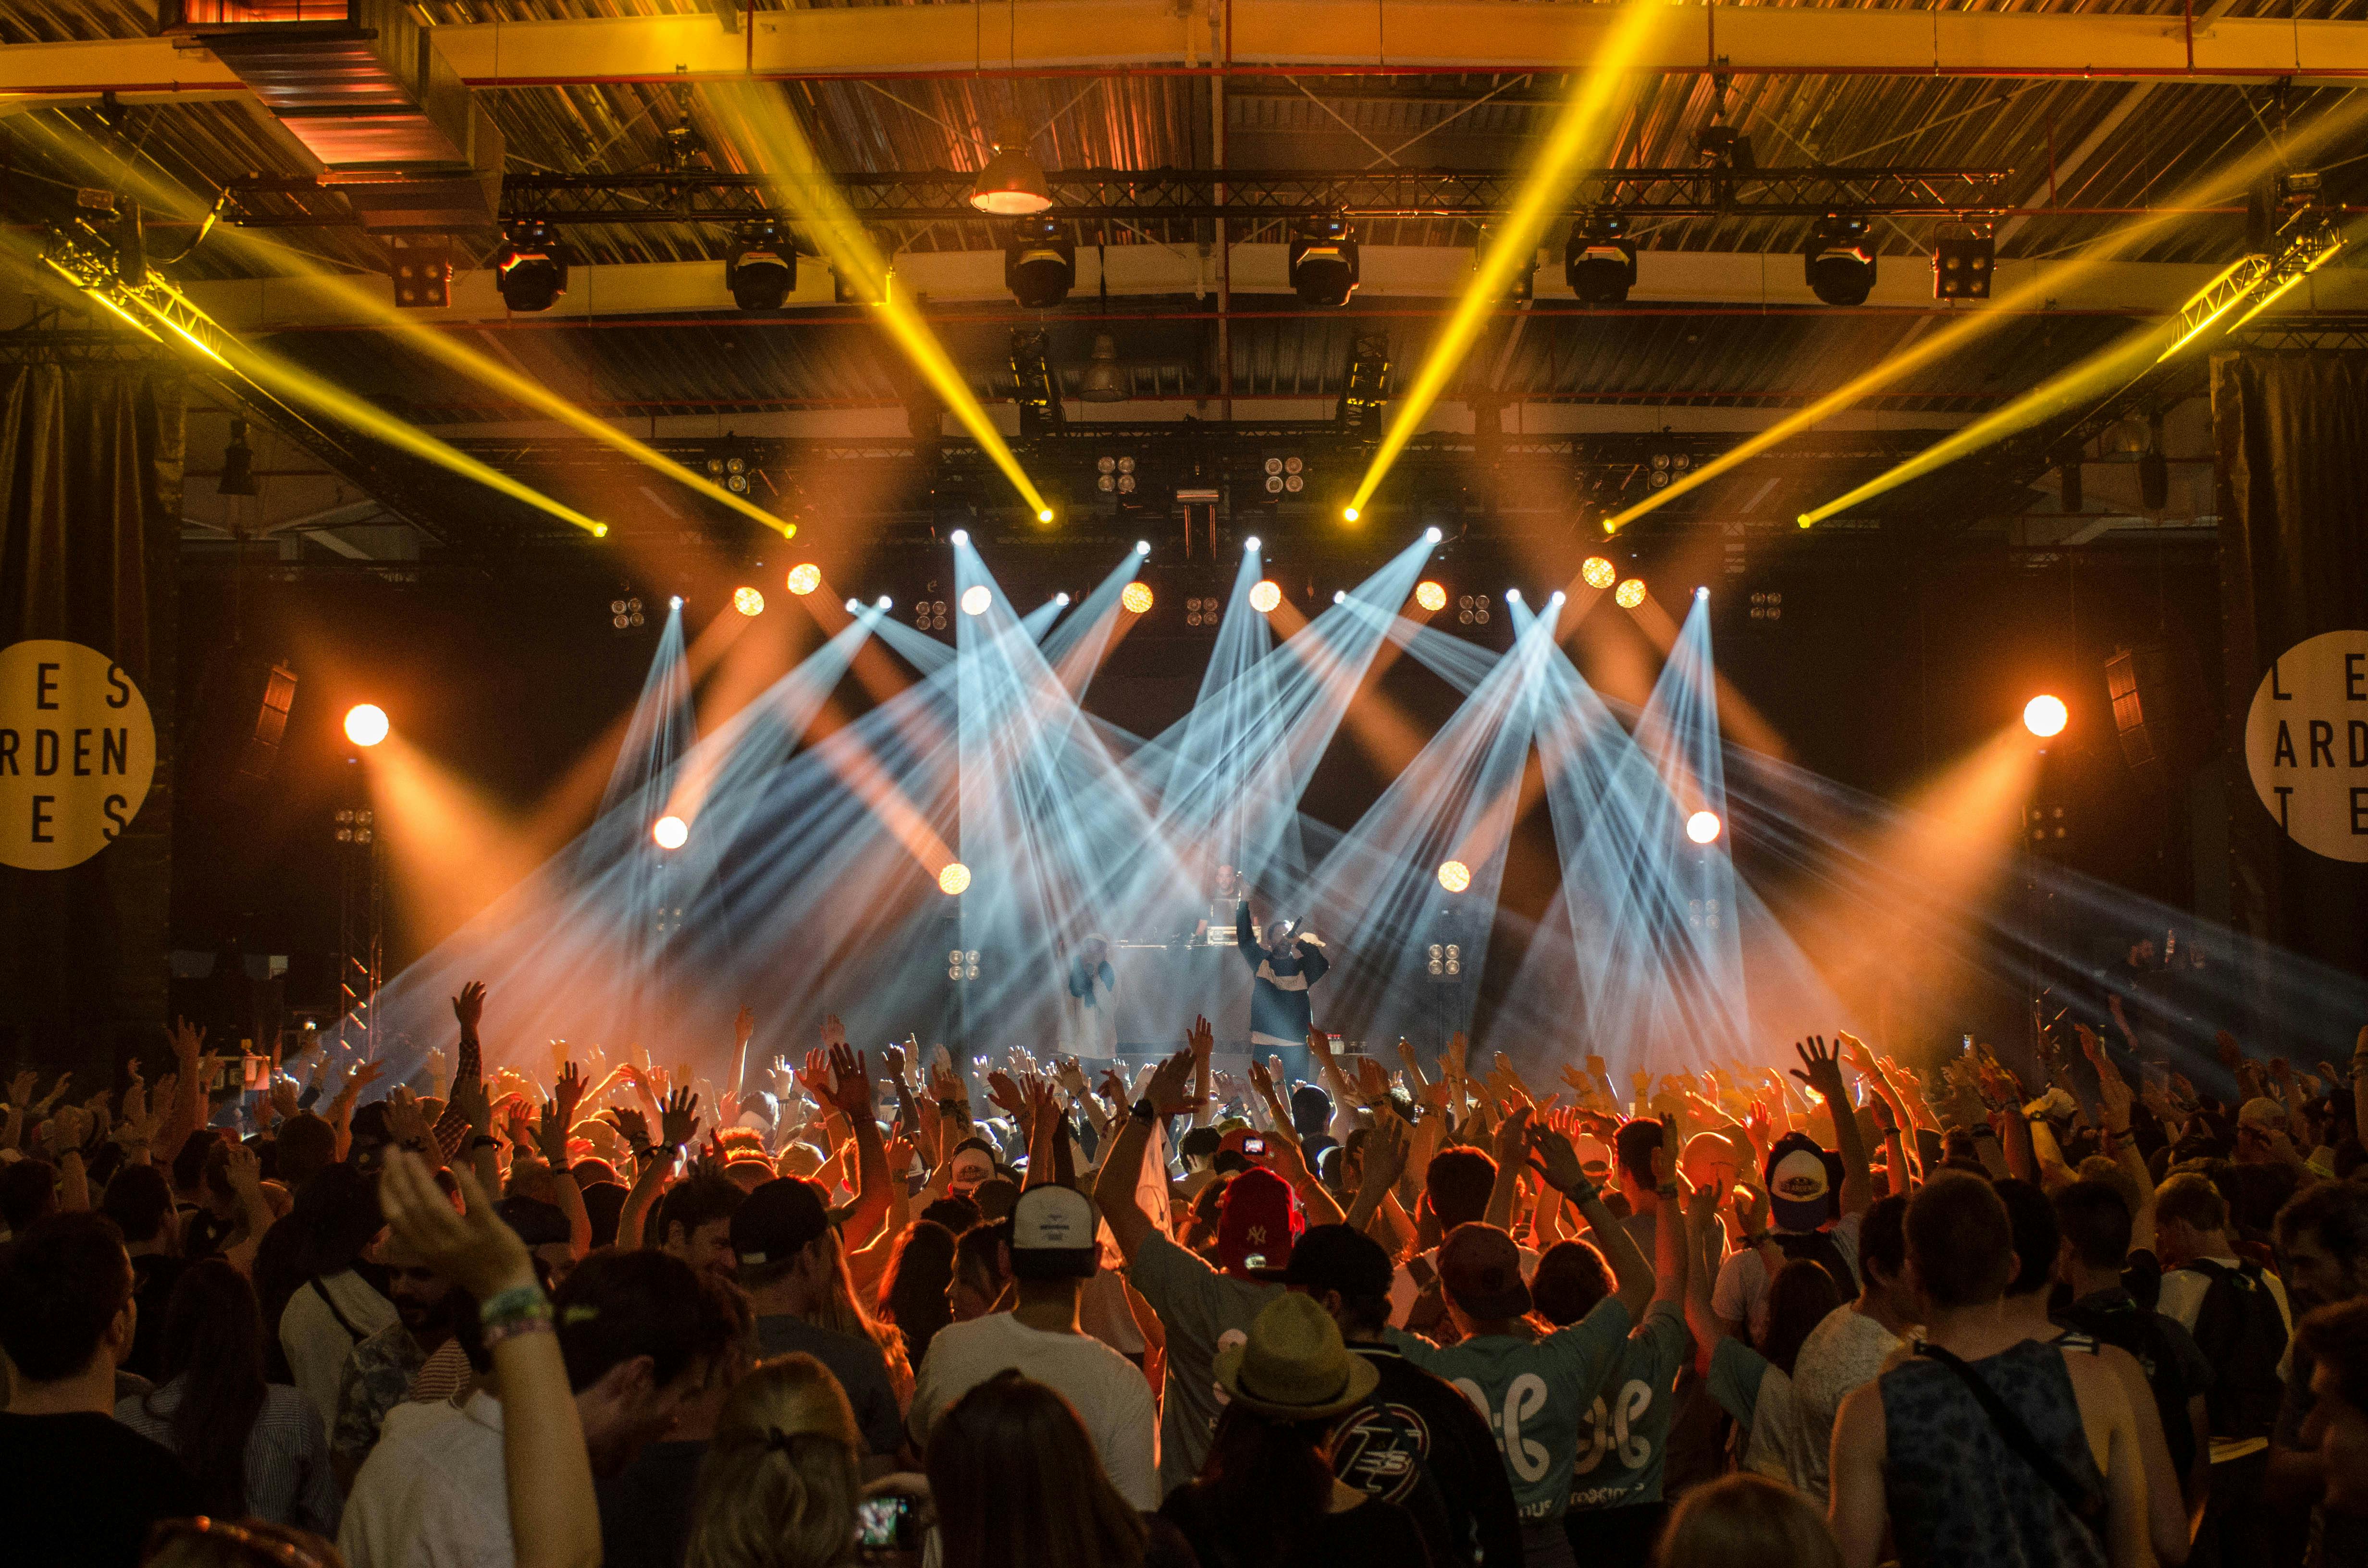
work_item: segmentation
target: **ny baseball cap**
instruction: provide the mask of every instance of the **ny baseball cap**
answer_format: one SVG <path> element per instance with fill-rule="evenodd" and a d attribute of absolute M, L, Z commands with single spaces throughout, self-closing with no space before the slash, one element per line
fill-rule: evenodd
<path fill-rule="evenodd" d="M 1765 1175 L 1774 1224 L 1784 1231 L 1803 1233 L 1818 1229 L 1831 1217 L 1831 1195 L 1837 1183 L 1824 1150 L 1804 1135 L 1788 1132 L 1772 1149 Z"/>
<path fill-rule="evenodd" d="M 1231 1178 L 1221 1195 L 1218 1247 L 1221 1268 L 1244 1270 L 1255 1275 L 1280 1274 L 1286 1265 L 1304 1223 L 1294 1194 L 1281 1177 L 1261 1166 L 1254 1166 Z"/>
<path fill-rule="evenodd" d="M 815 1185 L 799 1178 L 777 1178 L 757 1187 L 733 1213 L 730 1223 L 730 1242 L 740 1264 L 750 1267 L 787 1262 L 829 1229 L 829 1216 Z"/>
<path fill-rule="evenodd" d="M 1092 1202 L 1072 1187 L 1046 1182 L 1022 1191 L 1010 1215 L 1012 1270 L 1019 1278 L 1035 1279 L 1092 1277 L 1099 1267 L 1099 1215 Z"/>

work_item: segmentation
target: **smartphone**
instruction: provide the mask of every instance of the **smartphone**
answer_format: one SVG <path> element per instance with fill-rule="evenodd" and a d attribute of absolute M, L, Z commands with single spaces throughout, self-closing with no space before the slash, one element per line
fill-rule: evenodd
<path fill-rule="evenodd" d="M 1243 1153 L 1247 1157 L 1259 1158 L 1266 1156 L 1269 1152 L 1268 1141 L 1263 1136 L 1250 1136 L 1244 1139 L 1241 1146 Z"/>
<path fill-rule="evenodd" d="M 857 1506 L 857 1547 L 875 1549 L 910 1548 L 919 1533 L 913 1522 L 914 1499 L 910 1495 L 890 1494 L 861 1500 Z"/>
<path fill-rule="evenodd" d="M 1974 1053 L 1974 1037 L 1969 1033 L 1961 1035 L 1961 1054 L 1969 1057 Z"/>

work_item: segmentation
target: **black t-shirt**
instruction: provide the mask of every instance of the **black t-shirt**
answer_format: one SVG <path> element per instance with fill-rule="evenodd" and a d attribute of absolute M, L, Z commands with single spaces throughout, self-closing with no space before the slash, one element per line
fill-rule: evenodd
<path fill-rule="evenodd" d="M 651 1442 L 620 1474 L 598 1484 L 597 1492 L 605 1562 L 611 1568 L 681 1568 L 691 1522 L 691 1502 L 699 1468 L 710 1446 L 705 1439 Z"/>
<path fill-rule="evenodd" d="M 1240 1536 L 1238 1522 L 1224 1517 L 1201 1483 L 1196 1482 L 1177 1489 L 1159 1511 L 1188 1538 L 1202 1568 L 1264 1568 L 1269 1563 L 1354 1564 L 1356 1568 L 1430 1568 L 1433 1561 L 1413 1516 L 1396 1505 L 1373 1497 L 1345 1512 L 1322 1515 L 1292 1542 L 1250 1540 Z"/>
<path fill-rule="evenodd" d="M 2059 1324 L 2127 1351 L 2139 1361 L 2157 1405 L 2175 1473 L 2184 1478 L 2195 1459 L 2195 1441 L 2188 1403 L 2193 1396 L 2209 1392 L 2212 1367 L 2186 1330 L 2175 1320 L 2140 1306 L 2126 1290 L 2113 1289 L 2084 1296 L 2054 1317 Z"/>
<path fill-rule="evenodd" d="M 132 1294 L 137 1314 L 133 1346 L 120 1368 L 157 1383 L 164 1381 L 161 1367 L 161 1344 L 167 1306 L 172 1291 L 188 1265 L 184 1259 L 165 1254 L 142 1255 L 132 1259 L 134 1280 Z"/>
<path fill-rule="evenodd" d="M 1508 1477 L 1487 1422 L 1456 1387 L 1412 1364 L 1387 1345 L 1358 1344 L 1351 1347 L 1374 1366 L 1381 1377 L 1367 1404 L 1343 1419 L 1331 1437 L 1329 1450 L 1336 1474 L 1346 1483 L 1406 1509 L 1421 1529 L 1434 1561 L 1444 1564 L 1474 1562 L 1475 1546 L 1487 1568 L 1520 1568 L 1523 1552 L 1518 1513 Z"/>
<path fill-rule="evenodd" d="M 201 1510 L 198 1485 L 171 1452 L 105 1415 L 91 1413 L 31 1415 L 0 1412 L 0 1517 L 10 1520 L 10 1559 L 27 1563 L 74 1563 L 79 1568 L 136 1568 L 149 1528 L 157 1519 L 191 1517 Z"/>

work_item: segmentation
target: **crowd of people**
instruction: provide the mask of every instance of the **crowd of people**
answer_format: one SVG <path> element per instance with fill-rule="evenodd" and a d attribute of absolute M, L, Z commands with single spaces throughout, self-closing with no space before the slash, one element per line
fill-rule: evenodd
<path fill-rule="evenodd" d="M 1528 1083 L 1506 1058 L 1350 1056 L 1309 1033 L 1310 1082 L 1252 1057 L 1236 1081 L 1201 1019 L 1175 1054 L 1133 1072 L 1009 1050 L 964 1063 L 913 1042 L 858 1051 L 829 1018 L 814 1051 L 735 1087 L 552 1042 L 548 1073 L 485 1067 L 484 987 L 454 998 L 459 1043 L 400 1085 L 322 1046 L 274 1067 L 261 1093 L 229 1092 L 199 1031 L 176 1029 L 171 1074 L 87 1096 L 19 1074 L 0 1123 L 0 1493 L 18 1562 L 183 1568 L 831 1568 L 848 1563 L 1041 1568 L 2338 1568 L 2368 1563 L 2368 1177 L 2361 1173 L 2368 1029 L 2344 1069 L 2255 1062 L 2223 1037 L 2232 1096 L 2206 1096 L 2130 1034 L 2111 1044 L 2087 1030 L 2021 1076 L 1979 1048 L 1923 1076 L 1848 1035 L 1802 1041 L 1788 1062 L 1615 1081 L 1595 1055 Z"/>

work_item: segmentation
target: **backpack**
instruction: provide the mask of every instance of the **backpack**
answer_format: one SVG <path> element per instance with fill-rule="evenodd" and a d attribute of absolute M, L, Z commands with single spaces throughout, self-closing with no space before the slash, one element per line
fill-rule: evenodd
<path fill-rule="evenodd" d="M 2198 1260 L 2188 1267 L 2210 1281 L 2196 1314 L 2192 1335 L 2214 1373 L 2206 1395 L 2210 1434 L 2218 1438 L 2239 1439 L 2267 1437 L 2272 1429 L 2284 1390 L 2277 1370 L 2286 1350 L 2288 1333 L 2283 1316 L 2258 1266 L 2247 1262 L 2234 1267 L 2210 1260 Z"/>
<path fill-rule="evenodd" d="M 1860 1293 L 1854 1272 L 1830 1233 L 1823 1230 L 1807 1233 L 1770 1232 L 1770 1238 L 1788 1260 L 1806 1259 L 1823 1266 L 1834 1279 L 1843 1302 L 1854 1301 Z"/>

